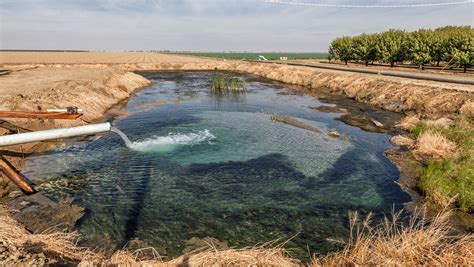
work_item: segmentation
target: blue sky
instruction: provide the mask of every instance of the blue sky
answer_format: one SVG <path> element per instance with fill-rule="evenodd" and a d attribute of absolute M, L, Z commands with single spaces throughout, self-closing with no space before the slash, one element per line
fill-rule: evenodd
<path fill-rule="evenodd" d="M 473 25 L 473 3 L 445 6 L 409 8 L 347 8 L 302 6 L 270 3 L 260 0 L 87 0 L 80 1 L 64 0 L 0 0 L 0 49 L 75 49 L 98 50 L 152 50 L 235 51 L 294 51 L 309 52 L 326 51 L 329 42 L 337 36 L 358 34 L 364 32 L 376 32 L 394 28 L 413 30 L 421 27 L 432 28 L 448 25 Z M 333 4 L 386 5 L 455 2 L 459 0 L 286 0 L 292 2 Z"/>

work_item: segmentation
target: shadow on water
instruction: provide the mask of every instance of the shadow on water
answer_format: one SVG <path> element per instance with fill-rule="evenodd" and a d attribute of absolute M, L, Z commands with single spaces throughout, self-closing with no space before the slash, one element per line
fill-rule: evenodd
<path fill-rule="evenodd" d="M 354 151 L 343 155 L 339 161 L 328 170 L 326 174 L 337 175 L 337 180 L 328 180 L 316 177 L 308 177 L 296 170 L 286 156 L 279 154 L 271 154 L 243 162 L 229 162 L 206 164 L 193 164 L 187 167 L 177 165 L 169 162 L 155 167 L 164 172 L 164 176 L 180 177 L 173 182 L 173 194 L 188 196 L 181 198 L 169 195 L 165 190 L 144 202 L 155 207 L 146 209 L 148 214 L 139 219 L 133 218 L 129 220 L 135 224 L 146 225 L 150 231 L 141 230 L 136 236 L 166 250 L 170 256 L 178 256 L 185 247 L 183 240 L 188 240 L 194 237 L 202 238 L 208 236 L 217 237 L 233 246 L 244 246 L 277 240 L 284 241 L 297 234 L 286 246 L 295 255 L 301 258 L 308 256 L 304 248 L 308 247 L 313 252 L 324 253 L 339 247 L 339 245 L 328 242 L 326 238 L 341 238 L 347 236 L 347 216 L 350 211 L 358 210 L 362 215 L 371 212 L 390 212 L 392 202 L 378 202 L 370 206 L 351 200 L 362 196 L 368 185 L 356 181 L 353 188 L 347 192 L 338 192 L 334 185 L 341 182 L 350 183 L 355 172 L 362 172 L 358 176 L 370 175 L 363 166 L 352 169 L 348 168 L 345 158 L 354 158 L 358 153 Z M 378 184 L 377 193 L 386 194 L 392 190 L 396 190 L 394 182 L 387 179 L 386 184 Z M 400 191 L 388 197 L 407 200 L 408 196 Z M 168 236 L 167 245 L 163 247 L 165 236 Z M 156 188 L 160 185 L 151 183 L 151 188 Z M 130 237 L 136 235 L 135 231 L 126 235 Z M 364 155 L 359 155 L 359 160 L 363 161 Z M 176 198 L 180 201 L 168 201 Z M 149 227 L 155 223 L 156 227 Z"/>
<path fill-rule="evenodd" d="M 350 182 L 355 177 L 360 177 L 360 181 L 352 181 L 353 190 L 362 192 L 369 187 L 375 186 L 377 194 L 385 196 L 380 200 L 384 202 L 380 206 L 383 210 L 392 207 L 394 203 L 398 203 L 396 208 L 402 208 L 403 204 L 411 200 L 411 198 L 408 193 L 402 191 L 396 183 L 394 179 L 399 176 L 399 172 L 395 166 L 384 156 L 372 155 L 363 149 L 353 148 L 342 154 L 332 166 L 319 175 L 319 179 L 312 177 L 307 177 L 303 187 L 313 190 L 318 190 L 325 187 Z M 388 173 L 385 179 L 380 179 L 379 174 L 382 170 L 374 167 L 371 163 L 371 157 L 377 157 L 376 160 L 381 161 L 383 169 Z"/>
<path fill-rule="evenodd" d="M 123 248 L 131 239 L 135 237 L 136 232 L 139 228 L 140 224 L 140 218 L 144 205 L 147 196 L 150 190 L 150 182 L 152 170 L 151 158 L 147 157 L 144 159 L 140 159 L 140 164 L 146 163 L 145 166 L 149 166 L 143 170 L 142 174 L 138 183 L 135 182 L 135 186 L 137 187 L 133 195 L 129 196 L 130 199 L 133 199 L 133 203 L 130 207 L 126 216 L 125 227 L 125 234 L 123 240 L 117 247 L 119 249 Z M 126 166 L 123 171 L 126 172 Z"/>

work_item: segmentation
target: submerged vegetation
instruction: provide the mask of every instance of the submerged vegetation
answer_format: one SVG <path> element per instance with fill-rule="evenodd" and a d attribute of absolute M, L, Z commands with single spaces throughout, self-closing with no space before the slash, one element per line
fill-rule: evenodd
<path fill-rule="evenodd" d="M 474 127 L 472 117 L 464 116 L 456 120 L 453 126 L 438 126 L 420 122 L 411 130 L 412 134 L 417 140 L 415 152 L 429 157 L 427 166 L 423 171 L 419 182 L 419 186 L 429 200 L 436 204 L 443 206 L 450 202 L 450 199 L 455 198 L 455 204 L 461 208 L 465 212 L 474 212 Z"/>
<path fill-rule="evenodd" d="M 445 62 L 446 67 L 463 67 L 465 72 L 468 67 L 474 66 L 474 30 L 469 26 L 459 27 L 449 26 L 433 30 L 423 29 L 412 32 L 408 32 L 401 30 L 390 30 L 386 32 L 374 34 L 363 34 L 351 37 L 347 36 L 335 39 L 331 44 L 329 50 L 329 59 L 339 60 L 346 63 L 350 61 L 362 62 L 366 64 L 376 62 L 389 63 L 392 67 L 398 63 L 409 62 L 422 68 L 428 64 L 439 66 L 441 62 Z"/>
<path fill-rule="evenodd" d="M 246 83 L 242 78 L 233 76 L 231 75 L 232 74 L 216 72 L 211 78 L 211 88 L 213 92 L 218 93 L 239 93 L 248 91 L 247 85 Z"/>

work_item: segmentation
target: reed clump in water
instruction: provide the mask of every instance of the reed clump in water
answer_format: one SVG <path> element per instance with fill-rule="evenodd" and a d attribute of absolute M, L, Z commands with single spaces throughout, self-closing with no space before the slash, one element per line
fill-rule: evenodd
<path fill-rule="evenodd" d="M 223 73 L 219 73 L 219 72 L 212 75 L 211 80 L 211 88 L 213 92 L 218 93 L 240 93 L 247 92 L 248 90 L 246 83 L 242 78 L 233 76 L 231 74 Z"/>

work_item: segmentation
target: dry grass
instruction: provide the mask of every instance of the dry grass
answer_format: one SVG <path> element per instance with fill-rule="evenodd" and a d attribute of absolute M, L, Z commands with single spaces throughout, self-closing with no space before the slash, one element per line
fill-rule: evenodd
<path fill-rule="evenodd" d="M 106 260 L 101 263 L 102 266 L 163 266 L 173 266 L 164 262 L 163 262 L 161 258 L 154 248 L 146 248 L 144 249 L 140 249 L 132 252 L 125 250 L 120 250 L 114 253 L 110 258 L 111 259 Z M 86 266 L 85 262 L 81 262 L 80 266 Z M 142 255 L 144 253 L 149 257 L 145 258 Z M 149 256 L 151 254 L 153 256 Z"/>
<path fill-rule="evenodd" d="M 203 252 L 187 257 L 188 256 L 183 256 L 171 262 L 177 265 L 188 264 L 191 266 L 275 266 L 288 267 L 301 266 L 299 261 L 293 259 L 288 256 L 283 248 L 279 247 L 274 248 L 256 247 L 251 248 L 237 249 L 228 249 L 220 251 L 215 249 Z"/>
<path fill-rule="evenodd" d="M 273 248 L 262 247 L 258 247 L 238 249 L 232 249 L 218 250 L 209 243 L 209 247 L 200 249 L 201 252 L 196 252 L 184 255 L 176 259 L 170 261 L 164 262 L 157 252 L 152 248 L 143 249 L 132 252 L 124 250 L 117 251 L 110 259 L 102 262 L 103 267 L 111 265 L 118 266 L 206 266 L 275 266 L 290 267 L 301 266 L 300 262 L 289 257 L 281 246 Z M 83 261 L 79 266 L 88 266 L 92 264 L 87 261 Z M 142 252 L 149 257 L 141 257 Z"/>
<path fill-rule="evenodd" d="M 472 266 L 474 262 L 474 235 L 470 234 L 461 236 L 453 235 L 453 231 L 448 223 L 450 213 L 445 211 L 440 213 L 429 221 L 423 211 L 414 214 L 408 223 L 404 225 L 400 222 L 400 213 L 394 213 L 390 219 L 386 218 L 383 223 L 375 227 L 371 226 L 371 217 L 369 216 L 364 220 L 360 221 L 357 213 L 352 214 L 350 222 L 352 233 L 344 250 L 330 254 L 320 259 L 314 258 L 312 266 L 371 265 L 415 266 L 419 265 L 428 266 L 449 266 L 453 265 Z"/>
<path fill-rule="evenodd" d="M 454 120 L 447 118 L 443 117 L 435 120 L 425 120 L 424 123 L 429 127 L 438 127 L 447 129 L 448 128 L 454 125 Z"/>
<path fill-rule="evenodd" d="M 403 146 L 411 148 L 414 144 L 416 142 L 412 139 L 411 138 L 399 135 L 397 135 L 390 138 L 391 143 L 397 146 Z"/>
<path fill-rule="evenodd" d="M 51 229 L 40 234 L 32 234 L 9 215 L 9 211 L 5 207 L 0 207 L 0 239 L 3 244 L 25 253 L 43 253 L 49 257 L 56 258 L 65 258 L 71 260 L 80 260 L 86 258 L 97 257 L 98 255 L 85 248 L 78 247 L 76 241 L 80 235 L 76 232 L 68 233 L 60 231 L 56 229 Z"/>
<path fill-rule="evenodd" d="M 415 115 L 405 116 L 397 125 L 394 126 L 396 127 L 403 130 L 410 130 L 416 127 L 416 126 L 420 121 L 420 119 Z"/>
<path fill-rule="evenodd" d="M 386 218 L 382 224 L 372 226 L 370 215 L 364 220 L 360 220 L 357 213 L 352 214 L 350 222 L 351 232 L 345 249 L 319 258 L 314 257 L 311 266 L 357 265 L 435 265 L 439 266 L 452 265 L 461 265 L 468 266 L 474 264 L 474 234 L 460 235 L 455 234 L 448 224 L 449 212 L 442 212 L 429 221 L 423 212 L 416 212 L 407 224 L 401 224 L 400 213 L 394 213 L 390 219 Z M 98 254 L 76 246 L 77 234 L 73 233 L 54 232 L 39 234 L 32 234 L 27 231 L 7 214 L 3 212 L 0 216 L 0 238 L 5 244 L 19 249 L 20 253 L 31 253 L 28 249 L 35 246 L 37 253 L 42 252 L 48 257 L 63 257 L 78 262 L 80 266 L 255 266 L 302 266 L 301 262 L 290 257 L 283 248 L 284 243 L 276 247 L 268 247 L 273 244 L 250 248 L 218 250 L 210 244 L 207 248 L 202 249 L 170 261 L 164 261 L 153 248 L 140 249 L 133 252 L 122 250 L 118 251 L 107 260 L 102 254 Z"/>
<path fill-rule="evenodd" d="M 474 100 L 467 100 L 460 109 L 460 113 L 467 116 L 474 117 Z"/>
<path fill-rule="evenodd" d="M 416 147 L 414 151 L 415 154 L 429 156 L 435 158 L 442 159 L 446 159 L 454 157 L 457 153 L 457 144 L 449 140 L 439 133 L 434 131 L 426 131 L 421 134 L 417 139 Z"/>

